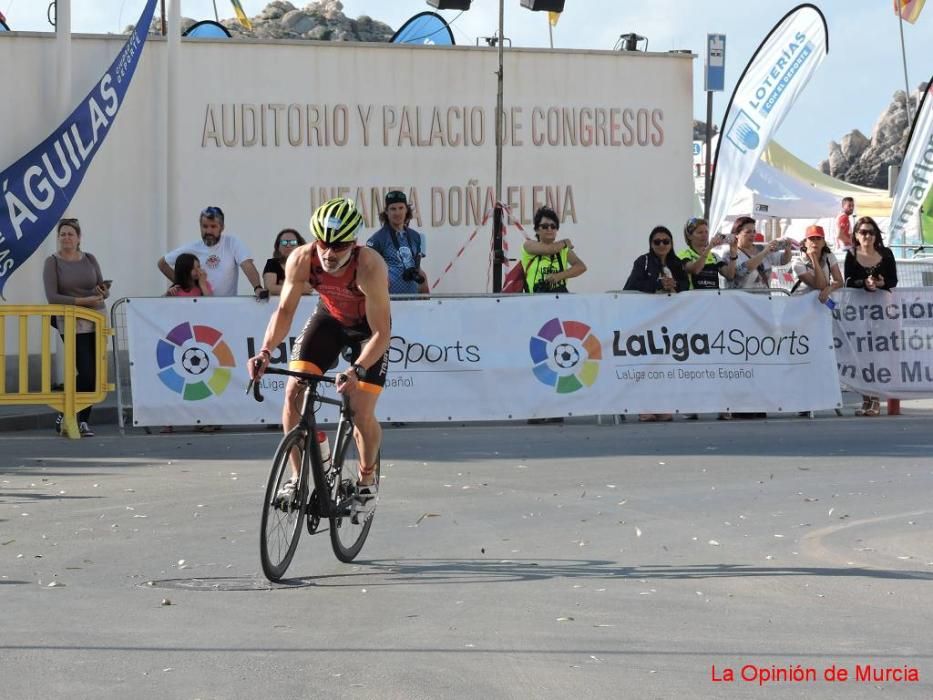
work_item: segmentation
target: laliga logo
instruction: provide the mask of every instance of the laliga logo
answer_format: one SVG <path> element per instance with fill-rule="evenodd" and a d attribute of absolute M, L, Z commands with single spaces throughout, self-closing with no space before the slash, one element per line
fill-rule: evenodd
<path fill-rule="evenodd" d="M 233 354 L 226 342 L 222 340 L 222 333 L 212 327 L 184 322 L 172 329 L 165 338 L 158 341 L 156 349 L 156 358 L 159 369 L 158 377 L 169 390 L 182 395 L 184 401 L 197 401 L 223 393 L 231 379 L 231 368 L 236 366 Z"/>
<path fill-rule="evenodd" d="M 533 373 L 539 381 L 548 386 L 554 387 L 557 393 L 562 394 L 571 393 L 594 384 L 597 378 L 601 357 L 601 348 L 599 340 L 592 334 L 589 326 L 577 321 L 561 321 L 557 318 L 553 318 L 544 324 L 535 336 L 530 339 L 529 351 L 534 364 Z"/>

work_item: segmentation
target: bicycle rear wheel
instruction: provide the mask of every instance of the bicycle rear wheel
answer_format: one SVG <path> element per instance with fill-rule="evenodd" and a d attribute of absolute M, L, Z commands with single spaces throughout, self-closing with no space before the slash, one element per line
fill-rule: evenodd
<path fill-rule="evenodd" d="M 300 537 L 308 501 L 307 494 L 308 468 L 305 431 L 296 428 L 288 433 L 281 441 L 274 457 L 266 488 L 261 520 L 260 553 L 263 572 L 270 581 L 277 581 L 281 579 L 292 560 Z M 298 487 L 293 498 L 286 500 L 279 498 L 279 491 L 291 477 L 291 459 L 297 460 L 301 470 Z"/>
<path fill-rule="evenodd" d="M 346 447 L 342 450 L 343 454 L 336 452 L 335 457 L 340 462 L 335 462 L 329 475 L 329 484 L 336 512 L 330 519 L 330 533 L 333 550 L 337 558 L 342 562 L 349 563 L 359 554 L 369 533 L 374 515 L 374 511 L 363 517 L 352 514 L 359 459 L 359 452 L 351 429 L 345 437 Z M 380 459 L 377 455 L 375 482 L 378 488 L 380 471 Z"/>

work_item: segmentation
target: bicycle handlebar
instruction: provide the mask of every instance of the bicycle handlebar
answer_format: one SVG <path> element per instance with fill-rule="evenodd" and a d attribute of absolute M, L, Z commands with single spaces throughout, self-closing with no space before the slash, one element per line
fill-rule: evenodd
<path fill-rule="evenodd" d="M 333 378 L 321 375 L 273 367 L 266 367 L 264 374 L 281 375 L 286 376 L 295 377 L 304 381 L 316 383 L 327 383 L 337 385 L 339 379 L 342 375 L 338 373 L 337 378 Z M 261 393 L 261 386 L 259 381 L 251 379 L 247 387 L 246 394 L 252 392 L 254 399 L 258 402 L 263 402 L 264 398 Z"/>

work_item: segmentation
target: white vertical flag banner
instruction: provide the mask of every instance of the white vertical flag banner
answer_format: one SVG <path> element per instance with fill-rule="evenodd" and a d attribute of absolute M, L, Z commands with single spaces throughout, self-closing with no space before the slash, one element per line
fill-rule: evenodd
<path fill-rule="evenodd" d="M 751 174 L 762 152 L 814 72 L 828 53 L 828 32 L 822 12 L 812 4 L 803 4 L 791 11 L 775 26 L 755 53 L 738 81 L 725 115 L 715 157 L 709 217 L 710 231 L 717 232 L 734 200 Z"/>
<path fill-rule="evenodd" d="M 912 245 L 921 243 L 920 224 L 920 210 L 933 185 L 933 97 L 933 77 L 931 77 L 919 106 L 916 118 L 913 124 L 908 142 L 907 149 L 896 186 L 892 207 L 890 231 L 890 244 Z"/>

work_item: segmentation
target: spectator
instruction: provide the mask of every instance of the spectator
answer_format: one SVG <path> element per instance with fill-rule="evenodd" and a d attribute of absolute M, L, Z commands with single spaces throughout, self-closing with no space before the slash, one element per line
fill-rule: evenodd
<path fill-rule="evenodd" d="M 198 257 L 202 269 L 208 273 L 212 281 L 215 296 L 235 296 L 237 292 L 237 267 L 241 268 L 252 286 L 253 292 L 257 299 L 268 296 L 260 282 L 260 277 L 247 248 L 239 239 L 230 234 L 224 234 L 224 212 L 218 207 L 210 206 L 201 211 L 199 219 L 201 240 L 184 245 L 168 253 L 158 261 L 159 269 L 171 283 L 175 283 L 173 268 L 178 256 L 183 253 L 190 253 Z"/>
<path fill-rule="evenodd" d="M 677 253 L 688 275 L 689 289 L 718 289 L 720 274 L 728 280 L 734 279 L 737 256 L 737 240 L 735 236 L 726 236 L 718 234 L 710 241 L 708 221 L 701 218 L 690 218 L 684 228 L 684 236 L 688 247 Z M 727 263 L 712 249 L 728 242 L 730 246 Z"/>
<path fill-rule="evenodd" d="M 273 256 L 267 260 L 263 272 L 263 285 L 270 295 L 276 296 L 280 295 L 285 275 L 285 263 L 290 254 L 299 246 L 307 244 L 305 240 L 295 229 L 285 228 L 277 234 L 274 244 Z M 311 294 L 310 284 L 304 293 Z"/>
<path fill-rule="evenodd" d="M 207 278 L 207 273 L 201 269 L 199 259 L 191 253 L 181 253 L 175 261 L 174 274 L 175 283 L 167 291 L 165 296 L 184 297 L 213 296 L 213 290 Z"/>
<path fill-rule="evenodd" d="M 717 234 L 710 240 L 708 222 L 702 218 L 691 218 L 685 223 L 684 234 L 688 247 L 677 254 L 681 260 L 688 275 L 689 289 L 710 290 L 718 290 L 720 285 L 720 275 L 730 281 L 734 278 L 737 255 L 737 236 Z M 712 249 L 725 243 L 729 243 L 728 262 Z M 700 417 L 695 412 L 684 416 L 689 420 L 696 420 Z M 731 419 L 731 414 L 721 412 L 718 419 L 725 420 Z"/>
<path fill-rule="evenodd" d="M 895 258 L 890 249 L 884 246 L 880 229 L 872 217 L 861 217 L 854 226 L 855 235 L 852 249 L 847 253 L 845 261 L 845 279 L 847 287 L 859 288 L 872 293 L 880 289 L 889 290 L 897 286 L 897 274 Z M 875 417 L 880 415 L 880 398 L 876 396 L 863 396 L 862 407 L 855 412 L 857 416 Z"/>
<path fill-rule="evenodd" d="M 686 271 L 681 260 L 673 252 L 673 238 L 671 232 L 665 226 L 656 226 L 649 236 L 650 248 L 649 252 L 636 258 L 629 276 L 624 286 L 624 290 L 629 291 L 677 293 L 689 289 L 689 282 Z"/>
<path fill-rule="evenodd" d="M 736 219 L 731 232 L 737 237 L 737 258 L 734 278 L 731 283 L 732 288 L 748 290 L 753 289 L 770 289 L 771 268 L 775 265 L 788 265 L 792 255 L 791 239 L 782 240 L 778 239 L 759 247 L 755 242 L 755 220 L 747 215 Z"/>
<path fill-rule="evenodd" d="M 379 215 L 382 227 L 368 239 L 367 246 L 372 248 L 382 256 L 388 267 L 390 293 L 401 294 L 425 294 L 429 292 L 427 277 L 421 267 L 421 261 L 425 256 L 424 240 L 420 233 L 408 226 L 414 214 L 403 191 L 393 190 L 385 195 L 385 208 Z"/>
<path fill-rule="evenodd" d="M 851 249 L 853 244 L 852 231 L 852 223 L 855 218 L 854 211 L 855 205 L 853 197 L 844 197 L 841 201 L 841 213 L 837 216 L 836 223 L 836 237 L 835 246 L 837 250 L 847 250 Z"/>
<path fill-rule="evenodd" d="M 677 293 L 689 289 L 688 277 L 681 261 L 673 252 L 673 237 L 669 229 L 663 226 L 657 226 L 651 230 L 649 238 L 649 252 L 636 258 L 631 272 L 624 286 L 624 290 L 648 293 Z M 672 421 L 673 415 L 647 413 L 639 416 L 641 422 Z"/>
<path fill-rule="evenodd" d="M 523 244 L 521 252 L 521 261 L 525 274 L 527 290 L 531 293 L 564 293 L 568 292 L 566 280 L 580 276 L 587 271 L 586 266 L 574 251 L 574 247 L 569 238 L 556 240 L 560 225 L 556 212 L 548 207 L 540 207 L 533 216 L 535 240 L 526 240 Z"/>
<path fill-rule="evenodd" d="M 797 280 L 791 290 L 791 294 L 813 291 L 819 291 L 819 299 L 823 304 L 828 300 L 832 292 L 844 285 L 837 259 L 826 244 L 824 229 L 817 225 L 811 225 L 806 230 L 804 245 L 804 254 L 793 266 L 793 271 Z"/>
<path fill-rule="evenodd" d="M 106 309 L 103 301 L 109 297 L 110 281 L 103 279 L 99 264 L 94 256 L 81 250 L 81 228 L 77 218 L 62 218 L 57 225 L 57 236 L 58 250 L 45 260 L 43 272 L 44 287 L 48 303 L 80 306 L 102 312 Z M 96 327 L 92 322 L 82 319 L 76 319 L 75 351 L 76 385 L 77 392 L 89 392 L 94 390 L 96 381 Z M 94 433 L 89 426 L 91 407 L 87 406 L 78 413 L 79 431 L 82 437 L 93 437 Z M 56 317 L 53 324 L 63 336 L 65 328 L 63 317 Z M 56 430 L 60 433 L 64 415 L 59 414 L 56 420 Z"/>

